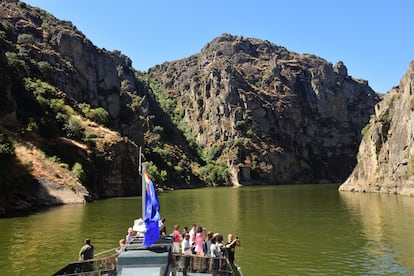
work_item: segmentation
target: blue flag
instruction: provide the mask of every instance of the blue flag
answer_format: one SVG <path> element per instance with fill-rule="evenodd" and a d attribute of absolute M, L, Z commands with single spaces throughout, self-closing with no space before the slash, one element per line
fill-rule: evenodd
<path fill-rule="evenodd" d="M 159 225 L 158 225 L 160 218 L 160 206 L 158 198 L 153 184 L 149 176 L 145 170 L 144 173 L 144 181 L 146 186 L 145 205 L 145 224 L 146 230 L 144 234 L 144 238 L 143 245 L 149 247 L 159 239 L 160 235 Z"/>

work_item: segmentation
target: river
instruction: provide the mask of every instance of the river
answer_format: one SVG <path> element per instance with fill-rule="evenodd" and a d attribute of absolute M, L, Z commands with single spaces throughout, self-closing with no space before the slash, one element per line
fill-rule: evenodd
<path fill-rule="evenodd" d="M 160 193 L 161 215 L 167 219 L 167 229 L 170 233 L 176 223 L 182 227 L 193 223 L 200 224 L 210 230 L 224 234 L 231 233 L 240 238 L 241 246 L 236 249 L 236 260 L 245 275 L 365 275 L 372 274 L 414 275 L 414 240 L 411 235 L 414 228 L 414 198 L 391 195 L 368 194 L 337 192 L 338 185 L 300 185 L 224 188 L 210 188 L 191 190 L 183 190 Z M 0 219 L 0 275 L 50 275 L 69 262 L 75 260 L 85 238 L 90 237 L 96 253 L 117 246 L 119 239 L 125 237 L 128 226 L 132 226 L 133 220 L 140 217 L 141 211 L 140 197 L 108 199 L 82 205 L 62 206 L 23 216 Z"/>

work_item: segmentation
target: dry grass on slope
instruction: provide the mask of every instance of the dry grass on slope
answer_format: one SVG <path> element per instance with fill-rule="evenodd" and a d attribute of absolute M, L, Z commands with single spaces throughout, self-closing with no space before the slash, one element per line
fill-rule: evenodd
<path fill-rule="evenodd" d="M 82 184 L 79 181 L 71 172 L 68 168 L 65 168 L 62 164 L 49 159 L 45 154 L 45 153 L 35 146 L 29 143 L 17 143 L 15 146 L 15 150 L 17 159 L 19 159 L 21 163 L 27 167 L 31 174 L 35 178 L 45 178 L 52 182 L 56 184 L 65 185 L 72 187 L 77 186 Z"/>

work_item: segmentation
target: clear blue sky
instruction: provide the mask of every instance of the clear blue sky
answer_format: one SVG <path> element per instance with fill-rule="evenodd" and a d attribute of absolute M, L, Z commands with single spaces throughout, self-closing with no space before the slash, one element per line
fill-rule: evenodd
<path fill-rule="evenodd" d="M 42 8 L 60 19 L 69 20 L 93 42 L 96 46 L 110 50 L 118 50 L 131 58 L 134 68 L 144 71 L 157 64 L 187 57 L 197 53 L 210 41 L 223 33 L 227 33 L 266 40 L 295 52 L 315 54 L 334 64 L 339 60 L 343 61 L 352 77 L 366 79 L 375 91 L 385 93 L 398 84 L 414 57 L 414 42 L 412 16 L 414 9 L 414 1 L 408 0 L 381 1 L 367 0 L 334 1 L 330 0 L 303 0 L 289 1 L 267 0 L 211 0 L 207 1 L 187 0 L 112 0 L 25 0 L 28 4 Z"/>

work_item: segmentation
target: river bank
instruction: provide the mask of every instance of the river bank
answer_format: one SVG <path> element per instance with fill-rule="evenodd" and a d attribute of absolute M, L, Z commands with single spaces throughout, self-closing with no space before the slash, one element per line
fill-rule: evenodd
<path fill-rule="evenodd" d="M 66 185 L 54 183 L 44 178 L 36 178 L 38 179 L 33 179 L 32 190 L 19 191 L 8 198 L 2 198 L 2 206 L 0 206 L 0 217 L 9 217 L 15 215 L 19 215 L 23 213 L 28 213 L 49 207 L 70 204 L 84 204 L 90 198 L 86 188 L 82 186 L 70 187 Z M 34 189 L 36 192 L 32 193 Z"/>

